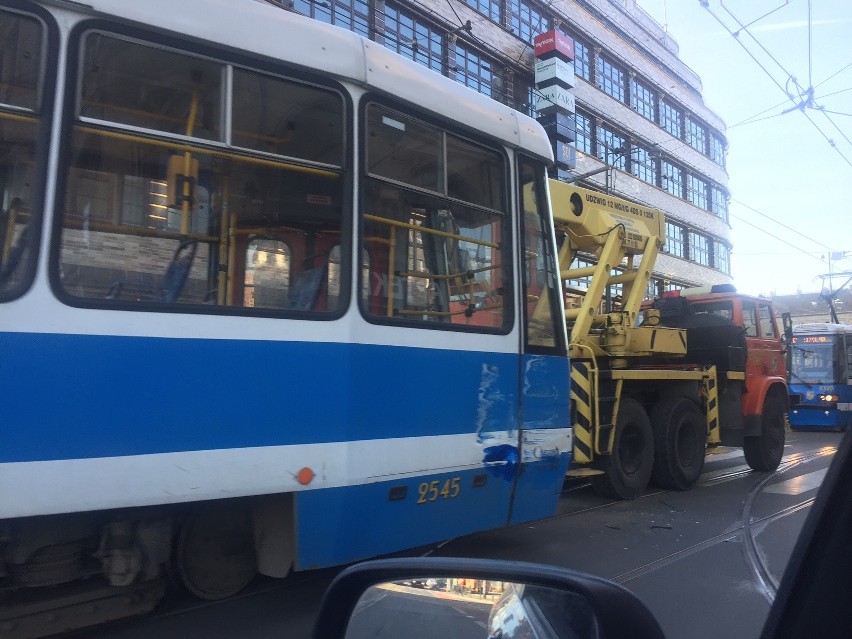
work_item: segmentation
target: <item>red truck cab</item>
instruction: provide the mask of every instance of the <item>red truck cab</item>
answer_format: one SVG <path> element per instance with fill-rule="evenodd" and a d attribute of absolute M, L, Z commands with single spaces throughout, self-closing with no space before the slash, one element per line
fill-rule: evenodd
<path fill-rule="evenodd" d="M 721 390 L 720 399 L 722 445 L 743 446 L 748 464 L 759 470 L 776 466 L 783 452 L 788 404 L 786 360 L 775 311 L 770 300 L 739 294 L 732 285 L 718 285 L 711 287 L 686 289 L 668 292 L 647 306 L 661 311 L 660 324 L 687 329 L 687 362 L 717 365 Z"/>

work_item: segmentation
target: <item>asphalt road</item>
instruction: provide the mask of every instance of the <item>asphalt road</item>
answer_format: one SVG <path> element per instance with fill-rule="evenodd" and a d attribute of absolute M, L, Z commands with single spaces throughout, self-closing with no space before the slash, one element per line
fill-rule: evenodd
<path fill-rule="evenodd" d="M 740 449 L 725 449 L 709 457 L 698 485 L 686 493 L 651 489 L 634 502 L 615 502 L 597 497 L 588 486 L 580 483 L 567 487 L 555 518 L 455 539 L 429 550 L 426 554 L 522 560 L 551 564 L 610 578 L 636 593 L 653 611 L 670 639 L 758 638 L 798 534 L 842 435 L 834 433 L 790 433 L 781 467 L 774 473 L 754 473 L 747 468 Z M 284 581 L 258 581 L 244 596 L 224 602 L 201 604 L 187 600 L 172 600 L 151 616 L 73 635 L 85 639 L 166 639 L 196 636 L 212 639 L 229 638 L 308 637 L 321 593 L 336 571 L 330 570 L 299 574 Z M 418 627 L 431 631 L 423 637 L 485 636 L 484 629 L 460 609 L 440 612 L 440 621 L 429 622 L 418 616 Z M 383 600 L 371 612 L 393 614 L 410 621 L 419 600 L 397 597 Z M 453 634 L 463 627 L 482 634 Z M 380 614 L 363 623 L 377 624 Z M 412 636 L 407 630 L 394 636 Z"/>

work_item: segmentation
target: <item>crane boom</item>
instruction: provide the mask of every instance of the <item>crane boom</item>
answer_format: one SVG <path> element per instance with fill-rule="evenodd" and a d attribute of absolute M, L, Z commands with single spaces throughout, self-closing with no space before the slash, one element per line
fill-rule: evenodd
<path fill-rule="evenodd" d="M 626 357 L 655 355 L 684 355 L 687 344 L 682 330 L 657 327 L 653 313 L 640 326 L 636 326 L 641 304 L 646 295 L 654 264 L 664 241 L 665 217 L 662 211 L 642 206 L 630 201 L 551 179 L 550 186 L 554 222 L 558 236 L 564 238 L 559 251 L 560 276 L 562 280 L 588 278 L 589 284 L 579 307 L 564 310 L 570 334 L 570 356 L 588 358 L 589 348 L 597 356 Z M 619 311 L 608 310 L 603 303 L 608 287 L 620 283 L 623 291 Z M 580 252 L 594 255 L 598 263 L 593 266 L 571 266 Z"/>

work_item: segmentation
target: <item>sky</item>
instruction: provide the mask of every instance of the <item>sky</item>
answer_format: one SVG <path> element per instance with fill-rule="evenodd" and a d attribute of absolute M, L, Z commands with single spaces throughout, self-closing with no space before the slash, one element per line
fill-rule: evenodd
<path fill-rule="evenodd" d="M 852 1 L 840 0 L 709 0 L 705 9 L 698 0 L 637 0 L 638 4 L 667 30 L 680 46 L 680 58 L 702 78 L 704 102 L 726 122 L 729 147 L 727 158 L 731 204 L 732 274 L 738 291 L 766 295 L 818 292 L 829 286 L 829 279 L 818 276 L 841 272 L 849 274 L 832 278 L 835 291 L 852 275 Z M 812 108 L 806 107 L 808 87 L 813 87 Z M 736 38 L 730 33 L 744 27 Z"/>

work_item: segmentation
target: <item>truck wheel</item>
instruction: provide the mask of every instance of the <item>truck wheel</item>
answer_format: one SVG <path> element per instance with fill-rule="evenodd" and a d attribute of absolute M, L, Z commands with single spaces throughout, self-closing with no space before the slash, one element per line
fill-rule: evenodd
<path fill-rule="evenodd" d="M 662 487 L 677 490 L 686 490 L 696 482 L 704 465 L 706 446 L 706 432 L 704 420 L 697 406 L 690 399 L 683 397 L 662 400 L 652 410 L 651 421 L 654 433 L 654 459 L 653 476 L 656 483 Z"/>
<path fill-rule="evenodd" d="M 615 439 L 613 449 L 607 460 L 604 475 L 596 475 L 592 477 L 592 486 L 600 495 L 610 498 L 631 500 L 637 498 L 647 486 L 654 465 L 653 434 L 650 421 L 642 405 L 633 398 L 622 399 L 615 428 Z"/>
<path fill-rule="evenodd" d="M 785 416 L 786 410 L 783 400 L 775 395 L 770 395 L 765 402 L 761 422 L 761 436 L 744 437 L 743 446 L 744 454 L 747 464 L 754 470 L 764 472 L 771 472 L 778 468 L 783 454 L 785 442 Z"/>
<path fill-rule="evenodd" d="M 216 600 L 227 598 L 237 594 L 251 582 L 257 573 L 252 523 L 246 508 L 221 504 L 197 509 L 184 520 L 179 535 L 175 556 L 177 574 L 186 589 L 201 599 Z"/>

